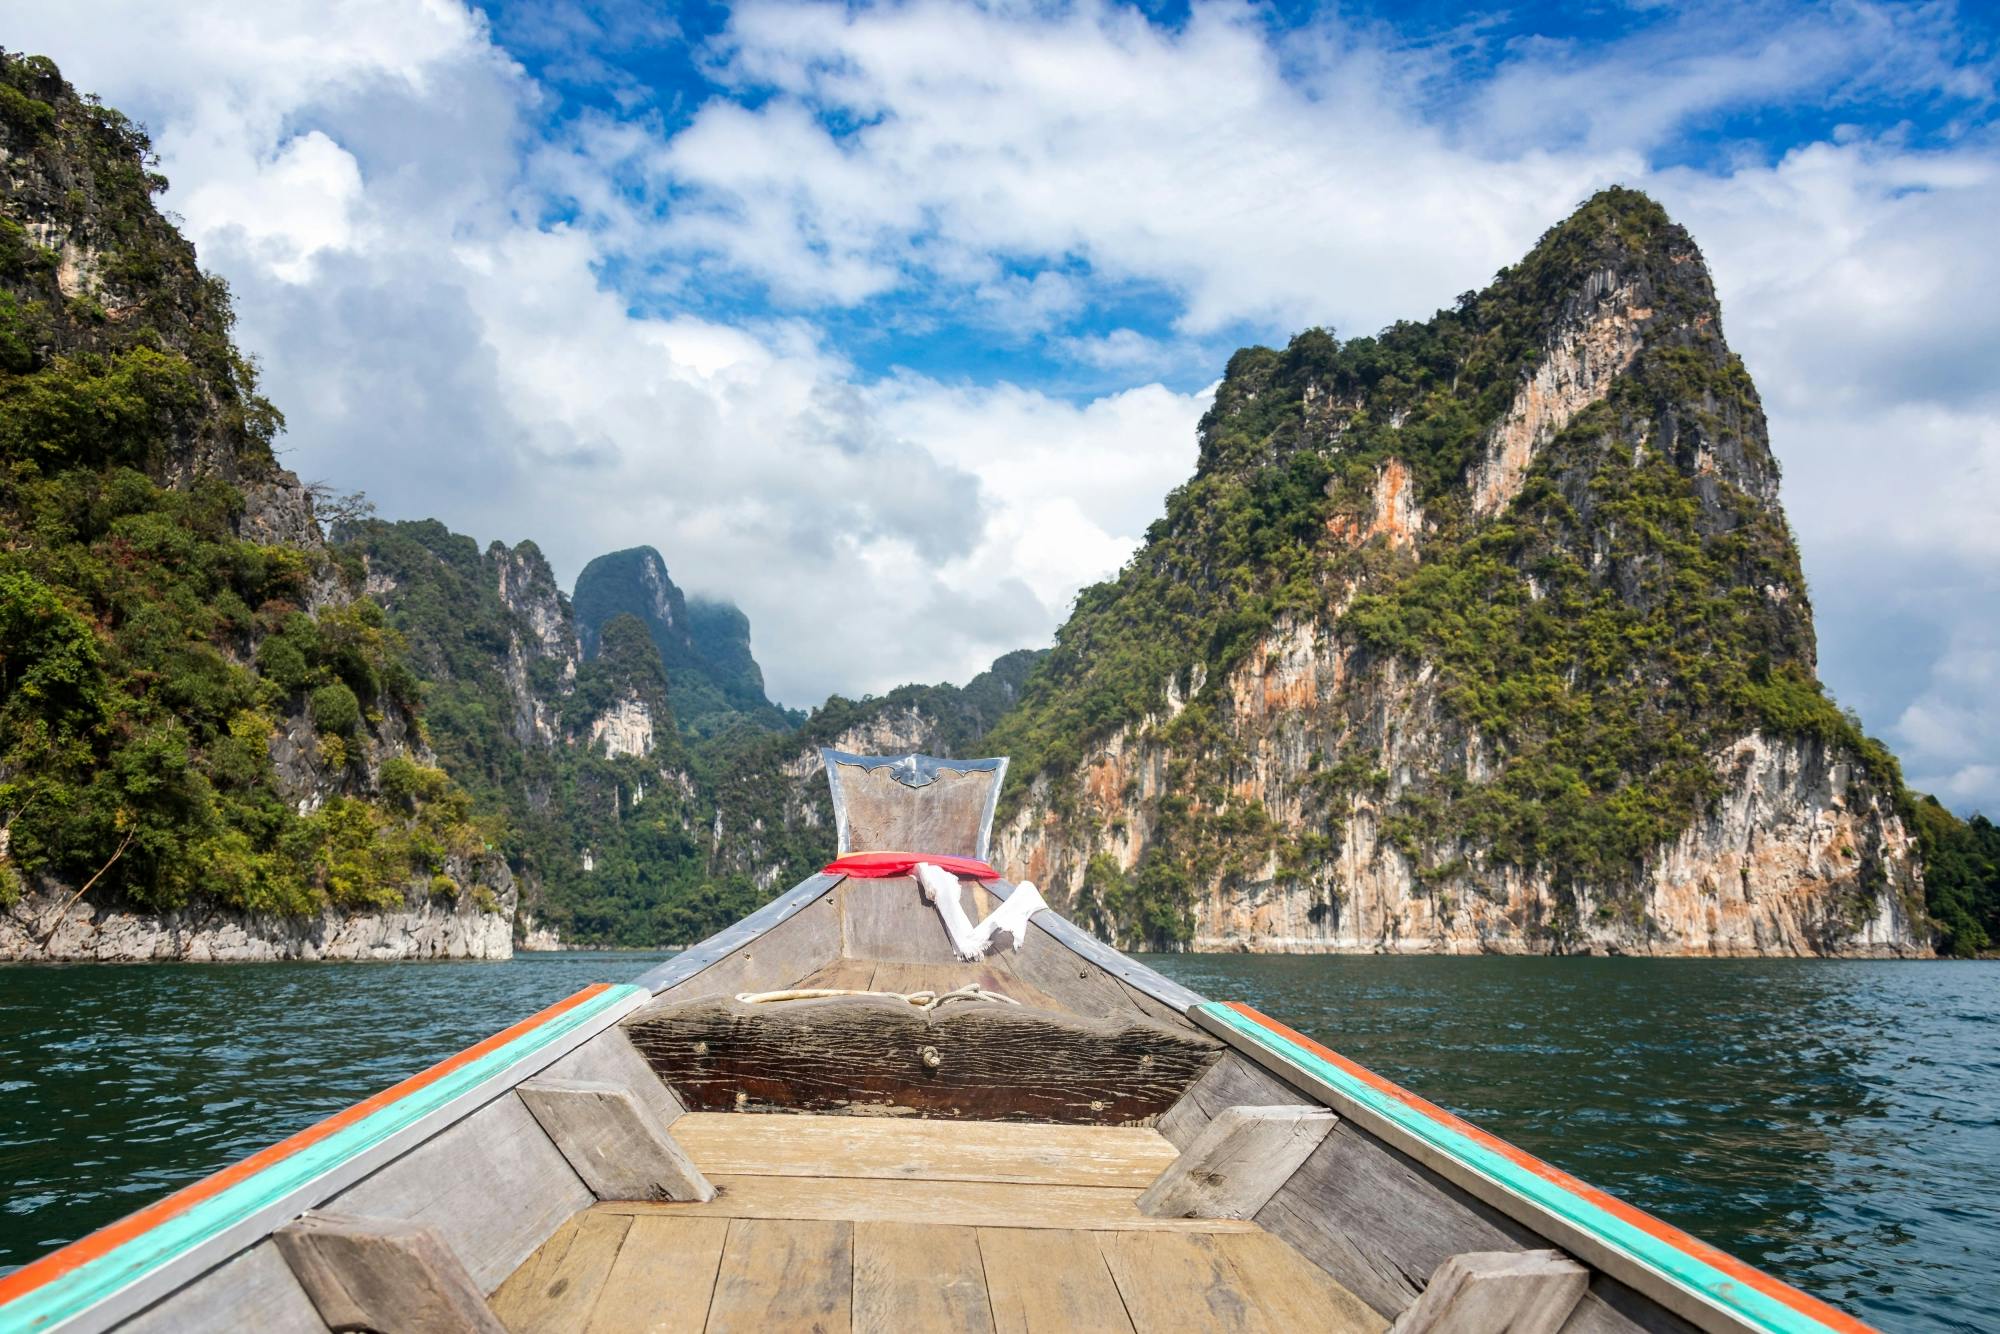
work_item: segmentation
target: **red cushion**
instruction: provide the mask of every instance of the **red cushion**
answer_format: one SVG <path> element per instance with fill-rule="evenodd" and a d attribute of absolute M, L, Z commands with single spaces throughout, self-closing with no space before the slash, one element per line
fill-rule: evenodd
<path fill-rule="evenodd" d="M 916 853 L 897 851 L 853 852 L 826 865 L 823 872 L 858 878 L 885 878 L 912 875 L 917 863 L 931 863 L 960 877 L 982 880 L 995 880 L 1000 876 L 988 863 L 971 858 L 928 853 Z"/>

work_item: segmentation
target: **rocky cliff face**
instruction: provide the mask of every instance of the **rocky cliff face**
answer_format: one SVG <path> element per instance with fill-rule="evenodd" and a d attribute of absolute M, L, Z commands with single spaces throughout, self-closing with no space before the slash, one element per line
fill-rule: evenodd
<path fill-rule="evenodd" d="M 596 657 L 603 628 L 618 615 L 633 615 L 648 629 L 666 673 L 678 725 L 690 736 L 708 738 L 741 726 L 787 732 L 804 718 L 776 707 L 765 695 L 763 677 L 751 651 L 749 621 L 739 609 L 726 602 L 687 597 L 673 581 L 659 552 L 651 547 L 637 547 L 596 557 L 579 573 L 574 592 L 577 625 L 585 658 Z"/>
<path fill-rule="evenodd" d="M 534 543 L 525 540 L 511 549 L 496 541 L 486 551 L 485 564 L 492 571 L 496 597 L 510 617 L 505 678 L 512 713 L 510 731 L 522 745 L 549 746 L 558 740 L 557 700 L 572 689 L 582 654 L 570 603 L 557 586 L 548 563 Z"/>
<path fill-rule="evenodd" d="M 309 490 L 275 463 L 270 442 L 283 423 L 230 338 L 229 299 L 151 199 L 159 187 L 145 135 L 116 112 L 77 95 L 48 61 L 0 53 L 0 531 L 0 885 L 0 957 L 124 957 L 135 951 L 290 951 L 346 947 L 480 950 L 511 912 L 512 880 L 466 819 L 463 796 L 434 765 L 415 720 L 416 684 L 377 608 L 325 547 Z M 395 925 L 442 915 L 466 924 L 446 933 Z M 361 912 L 379 925 L 346 927 Z"/>
<path fill-rule="evenodd" d="M 32 893 L 0 911 L 0 958 L 103 962 L 179 962 L 362 961 L 424 959 L 504 960 L 512 957 L 515 892 L 507 869 L 459 864 L 455 875 L 490 886 L 492 897 L 486 904 L 470 898 L 415 896 L 401 907 L 305 914 L 261 913 L 214 905 L 151 912 L 81 900 L 59 893 Z"/>
<path fill-rule="evenodd" d="M 1813 628 L 1754 388 L 1724 342 L 1713 288 L 1694 242 L 1642 196 L 1613 191 L 1592 201 L 1490 288 L 1431 321 L 1341 345 L 1315 331 L 1285 350 L 1240 352 L 1202 429 L 1201 467 L 1117 583 L 1085 591 L 1049 665 L 987 747 L 1015 751 L 1018 778 L 996 840 L 1002 862 L 1108 933 L 1201 949 L 1902 955 L 1928 953 L 1920 871 L 1893 759 L 1826 700 L 1813 677 Z"/>

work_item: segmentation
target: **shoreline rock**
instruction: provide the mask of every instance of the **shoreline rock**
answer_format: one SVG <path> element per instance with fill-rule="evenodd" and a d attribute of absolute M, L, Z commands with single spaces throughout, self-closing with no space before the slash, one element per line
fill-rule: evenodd
<path fill-rule="evenodd" d="M 0 914 L 0 962 L 197 962 L 392 961 L 431 959 L 504 960 L 513 957 L 512 912 L 483 910 L 472 904 L 445 904 L 426 899 L 396 910 L 294 917 L 220 909 L 189 908 L 165 913 L 145 913 L 82 902 L 65 907 L 68 895 L 29 892 Z"/>

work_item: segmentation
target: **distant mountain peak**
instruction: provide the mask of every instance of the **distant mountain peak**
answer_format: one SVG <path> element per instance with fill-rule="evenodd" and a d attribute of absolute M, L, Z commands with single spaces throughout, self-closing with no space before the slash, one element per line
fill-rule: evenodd
<path fill-rule="evenodd" d="M 707 598 L 689 599 L 671 577 L 665 559 L 653 546 L 639 546 L 599 556 L 588 563 L 578 577 L 572 602 L 585 658 L 595 656 L 604 627 L 619 614 L 635 615 L 646 627 L 658 649 L 680 726 L 702 737 L 740 722 L 788 731 L 798 720 L 775 706 L 765 694 L 763 675 L 751 651 L 749 619 L 731 603 Z"/>

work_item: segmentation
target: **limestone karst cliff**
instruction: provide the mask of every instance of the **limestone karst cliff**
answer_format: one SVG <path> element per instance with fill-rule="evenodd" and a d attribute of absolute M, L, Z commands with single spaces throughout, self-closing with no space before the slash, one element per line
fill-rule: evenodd
<path fill-rule="evenodd" d="M 711 599 L 688 598 L 670 576 L 664 558 L 652 547 L 636 547 L 592 559 L 578 575 L 573 597 L 577 630 L 585 658 L 596 656 L 601 630 L 617 615 L 636 616 L 652 637 L 669 680 L 674 707 L 682 728 L 692 736 L 709 737 L 737 726 L 784 731 L 804 720 L 802 715 L 779 709 L 766 697 L 762 673 L 751 651 L 749 620 L 733 605 Z"/>
<path fill-rule="evenodd" d="M 1110 935 L 1201 949 L 1816 954 L 1927 954 L 1920 866 L 1895 761 L 1828 700 L 1815 680 L 1812 617 L 1755 388 L 1725 341 L 1714 287 L 1693 239 L 1644 196 L 1618 189 L 1594 197 L 1491 286 L 1429 320 L 1342 343 L 1322 331 L 1236 354 L 1201 429 L 1199 466 L 1117 580 L 1085 591 L 1050 660 L 984 747 L 1016 756 L 998 844 L 1004 864 Z"/>
<path fill-rule="evenodd" d="M 1905 793 L 1893 761 L 1817 685 L 1812 618 L 1755 389 L 1726 344 L 1711 279 L 1691 238 L 1643 196 L 1613 190 L 1590 201 L 1491 285 L 1432 318 L 1343 343 L 1322 330 L 1234 356 L 1201 431 L 1198 468 L 1118 578 L 1083 592 L 1052 653 L 1012 653 L 967 686 L 912 686 L 799 714 L 769 701 L 741 611 L 681 594 L 658 551 L 637 547 L 592 561 L 568 599 L 534 543 L 481 547 L 437 524 L 348 519 L 328 544 L 310 491 L 274 461 L 278 418 L 231 339 L 228 296 L 158 210 L 144 134 L 67 87 L 48 62 L 0 55 L 0 957 L 304 957 L 504 953 L 519 873 L 522 935 L 587 943 L 673 944 L 706 934 L 821 864 L 833 840 L 815 748 L 1014 755 L 996 858 L 1104 933 L 1129 943 L 1208 948 L 1872 954 L 1928 951 L 1921 859 L 1970 828 Z M 1975 949 L 2000 933 L 2000 900 L 1972 847 L 1940 919 L 1949 949 Z"/>
<path fill-rule="evenodd" d="M 1040 654 L 1024 651 L 1008 655 L 967 686 L 908 686 L 859 702 L 833 697 L 795 728 L 763 726 L 753 713 L 709 737 L 687 731 L 679 714 L 673 676 L 657 648 L 658 627 L 638 612 L 610 612 L 603 598 L 591 656 L 583 657 L 577 617 L 533 544 L 479 546 L 433 522 L 370 522 L 347 525 L 336 536 L 341 558 L 357 563 L 427 681 L 426 723 L 438 753 L 487 811 L 505 821 L 504 847 L 522 885 L 517 934 L 523 945 L 683 943 L 721 927 L 825 862 L 832 850 L 831 816 L 817 755 L 820 744 L 866 751 L 917 749 L 964 753 L 1017 701 L 1021 682 Z M 665 603 L 674 624 L 692 621 L 696 649 L 743 680 L 761 682 L 744 616 L 732 606 L 679 599 Z M 624 563 L 642 579 L 653 568 L 667 585 L 658 555 L 641 548 L 645 560 Z"/>
<path fill-rule="evenodd" d="M 0 911 L 0 957 L 274 957 L 323 954 L 506 953 L 513 884 L 457 787 L 433 763 L 416 717 L 419 685 L 376 607 L 325 549 L 308 488 L 276 464 L 270 443 L 282 422 L 231 339 L 228 295 L 152 201 L 159 187 L 145 136 L 117 113 L 79 96 L 48 61 L 0 53 Z"/>

